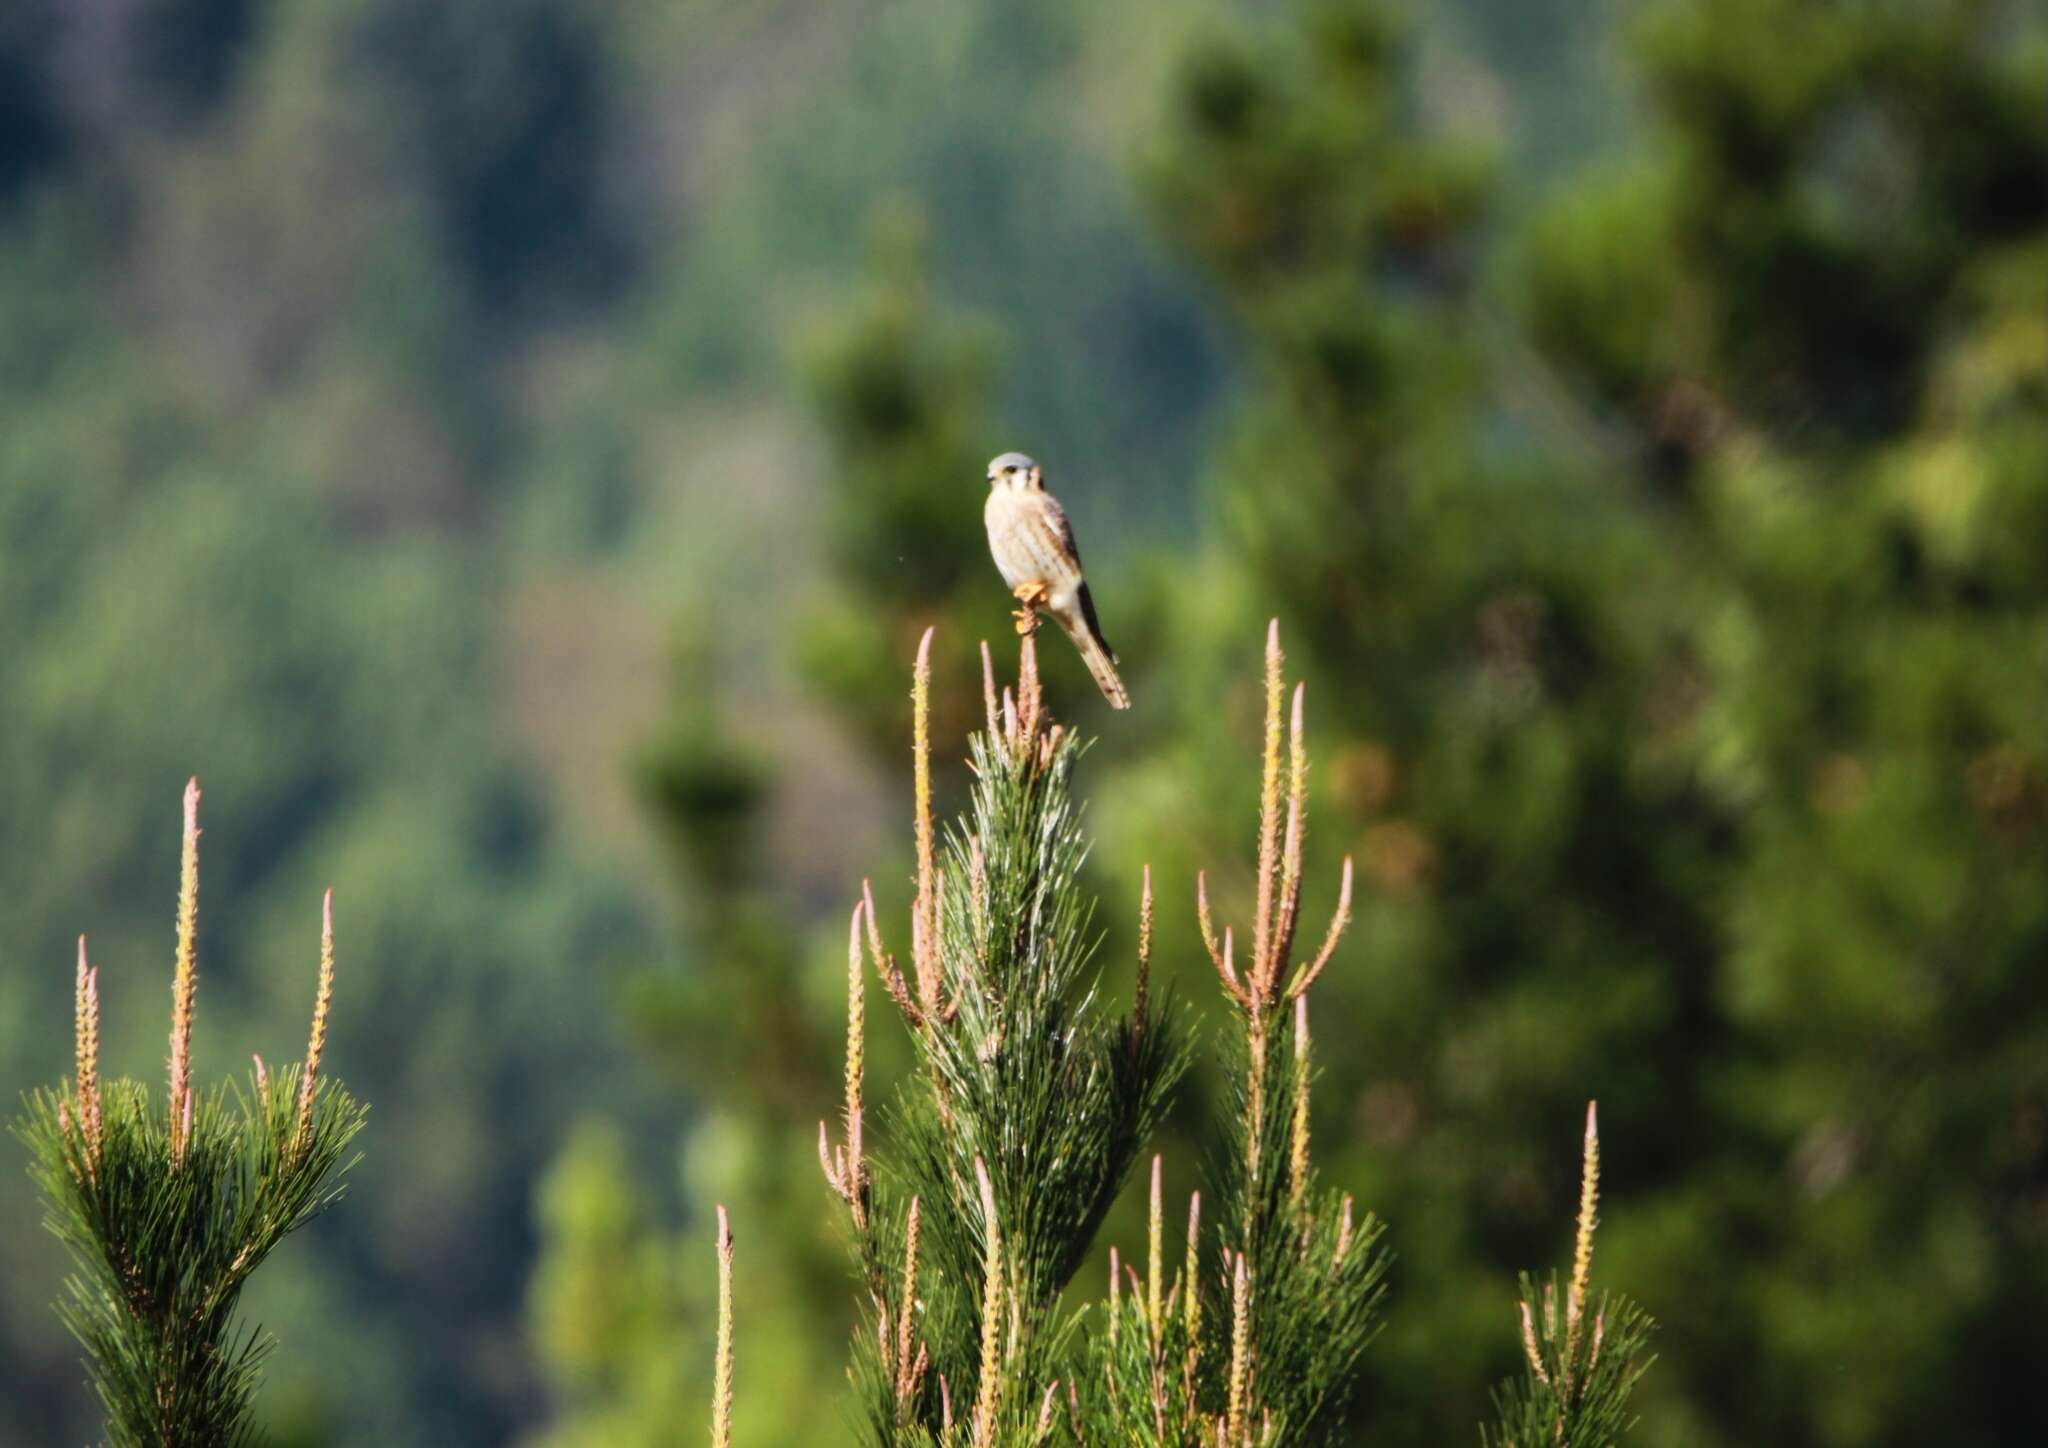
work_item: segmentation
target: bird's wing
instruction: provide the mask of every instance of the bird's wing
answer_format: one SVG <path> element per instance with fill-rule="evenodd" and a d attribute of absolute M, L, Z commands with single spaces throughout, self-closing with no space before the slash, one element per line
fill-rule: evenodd
<path fill-rule="evenodd" d="M 1061 505 L 1052 494 L 1041 492 L 1039 496 L 1044 522 L 1064 556 L 1070 559 L 1077 570 L 1082 566 L 1072 527 Z"/>

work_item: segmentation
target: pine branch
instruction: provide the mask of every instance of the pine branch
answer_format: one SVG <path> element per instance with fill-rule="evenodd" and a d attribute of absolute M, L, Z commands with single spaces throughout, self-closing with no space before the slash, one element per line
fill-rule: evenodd
<path fill-rule="evenodd" d="M 1238 1027 L 1227 1039 L 1234 1144 L 1217 1168 L 1229 1273 L 1209 1283 L 1212 1313 L 1230 1325 L 1232 1348 L 1223 1407 L 1223 1440 L 1232 1448 L 1268 1440 L 1315 1445 L 1338 1441 L 1346 1421 L 1359 1358 L 1377 1332 L 1387 1261 L 1377 1220 L 1357 1221 L 1348 1195 L 1316 1192 L 1310 1145 L 1309 991 L 1329 963 L 1351 917 L 1352 866 L 1345 858 L 1338 902 L 1317 955 L 1304 965 L 1294 962 L 1308 820 L 1305 686 L 1296 684 L 1283 723 L 1284 662 L 1276 619 L 1267 630 L 1264 679 L 1265 717 L 1252 958 L 1240 970 L 1235 961 L 1236 932 L 1226 926 L 1219 945 L 1204 878 L 1198 879 L 1198 919 Z M 1291 1007 L 1292 1029 L 1282 1026 Z"/>
<path fill-rule="evenodd" d="M 1581 1196 L 1573 1267 L 1561 1299 L 1555 1274 L 1540 1290 L 1528 1273 L 1521 1276 L 1520 1331 L 1527 1369 L 1522 1376 L 1502 1384 L 1494 1393 L 1497 1423 L 1481 1430 L 1484 1448 L 1606 1448 L 1635 1424 L 1627 1408 L 1632 1389 L 1654 1359 L 1645 1355 L 1654 1323 L 1640 1308 L 1622 1297 L 1591 1297 L 1590 1279 L 1597 1214 L 1599 1155 L 1596 1105 L 1589 1102 L 1585 1128 Z"/>
<path fill-rule="evenodd" d="M 324 910 L 319 988 L 306 1062 L 272 1077 L 258 1057 L 249 1090 L 223 1086 L 201 1096 L 189 1082 L 196 979 L 197 781 L 187 791 L 174 981 L 170 1102 L 157 1108 L 140 1082 L 99 1079 L 97 977 L 80 942 L 76 992 L 76 1074 L 72 1083 L 34 1093 L 14 1130 L 31 1151 L 30 1171 L 44 1193 L 47 1228 L 64 1243 L 76 1263 L 57 1312 L 84 1347 L 110 1441 L 119 1448 L 241 1445 L 252 1440 L 253 1398 L 270 1338 L 235 1321 L 241 1290 L 276 1245 L 338 1198 L 348 1150 L 364 1119 L 364 1108 L 319 1074 L 334 973 L 331 911 Z"/>

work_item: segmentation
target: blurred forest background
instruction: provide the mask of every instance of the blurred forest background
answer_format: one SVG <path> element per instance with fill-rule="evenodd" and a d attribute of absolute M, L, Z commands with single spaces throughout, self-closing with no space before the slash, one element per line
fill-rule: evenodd
<path fill-rule="evenodd" d="M 2048 1249 L 2048 17 L 2030 0 L 1457 0 L 1402 15 L 1363 0 L 1115 6 L 1074 1 L 10 0 L 0 18 L 0 1084 L 7 1099 L 64 1071 L 71 937 L 92 935 L 115 1073 L 161 1069 L 182 781 L 207 787 L 198 1063 L 207 1080 L 294 1045 L 308 1002 L 321 885 L 336 887 L 341 976 L 330 1062 L 373 1112 L 350 1199 L 258 1276 L 251 1313 L 283 1336 L 264 1401 L 280 1445 L 699 1442 L 708 1400 L 711 1201 L 731 1202 L 739 1234 L 741 1443 L 836 1442 L 849 1288 L 811 1144 L 837 1099 L 845 915 L 865 874 L 896 921 L 908 900 L 907 661 L 919 630 L 940 624 L 940 758 L 979 711 L 974 641 L 1008 635 L 978 516 L 990 454 L 1032 451 L 1071 510 L 1138 708 L 1111 720 L 1064 649 L 1047 650 L 1054 708 L 1103 736 L 1084 767 L 1110 976 L 1127 971 L 1140 863 L 1160 881 L 1162 969 L 1213 1010 L 1190 903 L 1200 865 L 1234 908 L 1253 816 L 1257 646 L 1274 613 L 1306 678 L 1320 812 L 1308 878 L 1327 892 L 1344 851 L 1361 863 L 1361 923 L 1319 992 L 1323 1167 L 1391 1222 L 1394 1298 L 1363 1397 L 1374 1442 L 1472 1442 L 1490 1384 L 1514 1361 L 1513 1271 L 1565 1251 L 1585 1098 L 1606 1126 L 1603 1276 L 1662 1320 L 1639 1440 L 1649 1445 L 2023 1443 L 2048 1436 L 2037 1366 Z M 49 1308 L 61 1271 L 22 1171 L 0 1172 L 0 1446 L 84 1441 L 94 1429 L 77 1353 Z M 1195 1146 L 1167 1142 L 1169 1190 L 1193 1184 Z"/>

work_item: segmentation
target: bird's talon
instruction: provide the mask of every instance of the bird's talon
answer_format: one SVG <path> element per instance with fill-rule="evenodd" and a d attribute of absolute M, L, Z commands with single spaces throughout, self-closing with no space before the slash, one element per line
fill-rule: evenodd
<path fill-rule="evenodd" d="M 1021 584 L 1013 591 L 1021 606 L 1013 613 L 1017 633 L 1021 638 L 1035 634 L 1038 621 L 1038 610 L 1047 600 L 1048 590 L 1042 580 Z"/>

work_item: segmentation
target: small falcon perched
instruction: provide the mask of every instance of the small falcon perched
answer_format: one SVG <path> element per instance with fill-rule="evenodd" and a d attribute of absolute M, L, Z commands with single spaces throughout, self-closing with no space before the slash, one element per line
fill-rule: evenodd
<path fill-rule="evenodd" d="M 984 512 L 993 560 L 1020 603 L 1019 632 L 1031 631 L 1038 611 L 1049 613 L 1069 635 L 1111 706 L 1118 709 L 1130 708 L 1130 699 L 1115 666 L 1115 655 L 1101 631 L 1068 519 L 1057 500 L 1044 490 L 1040 465 L 1028 456 L 1011 451 L 994 458 L 987 471 L 991 490 Z"/>

